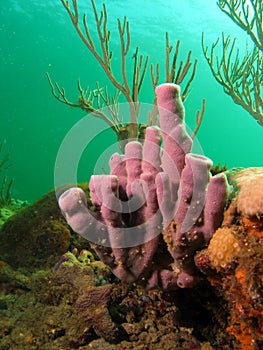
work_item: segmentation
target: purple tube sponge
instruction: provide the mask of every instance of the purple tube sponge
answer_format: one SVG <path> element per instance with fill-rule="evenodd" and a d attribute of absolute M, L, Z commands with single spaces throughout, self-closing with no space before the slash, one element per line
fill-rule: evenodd
<path fill-rule="evenodd" d="M 174 216 L 171 221 L 171 211 L 160 206 L 166 225 L 163 230 L 163 236 L 169 252 L 173 258 L 174 262 L 172 266 L 177 275 L 177 285 L 180 287 L 189 287 L 195 284 L 198 280 L 199 276 L 193 263 L 194 255 L 196 251 L 204 246 L 209 240 L 217 227 L 219 226 L 222 219 L 227 196 L 227 191 L 226 180 L 224 174 L 217 175 L 215 178 L 211 177 L 209 170 L 212 164 L 208 158 L 201 156 L 188 153 L 185 158 L 186 163 L 181 175 L 180 185 L 178 191 L 178 196 L 177 205 L 175 209 Z M 161 194 L 165 196 L 168 194 Z"/>
<path fill-rule="evenodd" d="M 177 277 L 176 283 L 180 287 L 190 287 L 198 281 L 199 276 L 193 263 L 195 251 L 207 243 L 221 222 L 227 197 L 227 184 L 224 173 L 211 178 L 210 170 L 213 161 L 203 156 L 190 153 L 192 141 L 186 130 L 184 120 L 184 110 L 180 96 L 180 87 L 173 84 L 164 84 L 156 88 L 156 92 L 160 123 L 164 143 L 162 161 L 162 168 L 164 172 L 159 174 L 156 180 L 157 186 L 158 203 L 163 217 L 163 238 L 167 244 L 167 248 L 174 261 L 172 265 Z"/>
<path fill-rule="evenodd" d="M 163 84 L 157 87 L 155 91 L 157 99 L 157 103 L 159 112 L 159 118 L 160 128 L 162 132 L 163 144 L 162 167 L 163 171 L 167 174 L 169 178 L 172 200 L 176 200 L 176 195 L 180 181 L 180 176 L 185 164 L 185 155 L 190 152 L 192 145 L 192 140 L 186 131 L 184 118 L 185 116 L 185 110 L 180 95 L 180 87 L 176 84 Z"/>
<path fill-rule="evenodd" d="M 117 277 L 126 282 L 137 282 L 149 288 L 159 287 L 165 290 L 190 287 L 198 281 L 200 276 L 194 264 L 194 255 L 197 250 L 203 248 L 220 224 L 222 219 L 227 197 L 227 183 L 224 173 L 211 177 L 210 170 L 212 164 L 211 160 L 201 155 L 191 154 L 192 140 L 186 130 L 184 119 L 184 109 L 180 96 L 180 87 L 174 84 L 163 84 L 156 88 L 157 101 L 159 112 L 160 127 L 147 127 L 144 144 L 134 141 L 126 144 L 124 155 L 113 154 L 109 161 L 110 175 L 92 175 L 89 186 L 91 199 L 96 211 L 92 212 L 87 206 L 85 195 L 80 189 L 75 188 L 67 190 L 59 199 L 59 204 L 70 226 L 92 242 L 94 248 L 99 256 L 112 270 Z"/>

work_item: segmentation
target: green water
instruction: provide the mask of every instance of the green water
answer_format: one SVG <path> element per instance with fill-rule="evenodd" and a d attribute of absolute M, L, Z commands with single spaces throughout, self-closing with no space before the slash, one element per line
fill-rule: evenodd
<path fill-rule="evenodd" d="M 86 114 L 82 110 L 67 107 L 55 100 L 51 93 L 45 74 L 48 70 L 53 79 L 65 87 L 68 95 L 74 102 L 77 98 L 77 81 L 79 77 L 83 83 L 95 88 L 95 82 L 99 81 L 101 86 L 110 85 L 104 73 L 77 35 L 64 8 L 59 0 L 40 1 L 28 0 L 22 1 L 14 0 L 2 1 L 0 3 L 1 94 L 0 140 L 4 141 L 4 150 L 10 154 L 12 164 L 7 173 L 10 178 L 14 176 L 13 197 L 31 201 L 38 198 L 54 186 L 54 164 L 61 143 L 68 131 Z M 108 0 L 109 26 L 112 31 L 112 49 L 114 53 L 113 65 L 118 76 L 120 60 L 118 55 L 117 18 L 126 15 L 130 23 L 133 49 L 138 44 L 142 53 L 150 55 L 150 62 L 164 63 L 165 32 L 169 31 L 171 44 L 181 39 L 181 56 L 183 60 L 188 50 L 192 50 L 193 57 L 198 59 L 197 73 L 192 86 L 192 91 L 185 104 L 187 124 L 193 129 L 195 124 L 195 111 L 200 108 L 202 97 L 207 101 L 206 112 L 198 138 L 205 154 L 212 159 L 215 164 L 219 162 L 230 167 L 239 166 L 262 166 L 263 130 L 249 114 L 232 102 L 212 76 L 201 49 L 201 32 L 205 33 L 206 42 L 211 44 L 223 32 L 237 38 L 242 51 L 245 47 L 246 35 L 219 10 L 215 0 L 173 0 L 165 1 L 134 0 L 130 1 Z M 80 164 L 79 180 L 88 180 L 100 155 L 115 139 L 114 133 L 106 132 L 91 142 Z M 152 103 L 152 88 L 148 77 L 140 98 L 141 102 Z M 79 0 L 80 11 L 89 11 L 88 21 L 92 23 L 93 19 L 89 0 Z M 96 134 L 103 125 L 98 120 L 90 119 L 90 130 Z M 95 1 L 99 9 L 103 1 Z"/>

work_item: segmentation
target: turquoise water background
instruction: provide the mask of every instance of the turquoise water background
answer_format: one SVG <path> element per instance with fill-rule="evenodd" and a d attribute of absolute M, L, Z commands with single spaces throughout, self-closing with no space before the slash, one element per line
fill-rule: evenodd
<path fill-rule="evenodd" d="M 82 84 L 94 88 L 97 80 L 101 86 L 111 85 L 104 73 L 77 35 L 67 13 L 59 0 L 40 1 L 28 0 L 24 1 L 11 0 L 0 2 L 0 31 L 1 53 L 0 59 L 1 95 L 0 141 L 4 142 L 4 151 L 9 153 L 12 164 L 6 175 L 15 179 L 12 193 L 14 197 L 26 200 L 33 201 L 54 187 L 54 165 L 59 148 L 66 134 L 79 120 L 85 116 L 85 112 L 59 103 L 52 95 L 45 73 L 49 72 L 53 80 L 65 87 L 68 96 L 73 102 L 78 98 L 77 81 L 80 77 Z M 193 129 L 195 124 L 195 111 L 200 108 L 202 98 L 206 98 L 206 110 L 203 122 L 198 135 L 198 140 L 202 147 L 205 155 L 211 158 L 214 163 L 226 164 L 230 167 L 243 166 L 262 166 L 263 130 L 249 114 L 240 107 L 234 104 L 229 96 L 224 93 L 222 88 L 214 79 L 204 58 L 201 47 L 201 35 L 204 31 L 206 43 L 211 45 L 223 31 L 236 38 L 241 51 L 246 49 L 246 34 L 219 10 L 215 0 L 173 0 L 165 1 L 134 0 L 130 1 L 106 0 L 109 18 L 109 27 L 112 32 L 112 49 L 114 53 L 113 65 L 118 75 L 120 60 L 118 54 L 117 19 L 126 15 L 129 21 L 132 39 L 132 48 L 139 46 L 141 53 L 150 55 L 150 62 L 164 63 L 165 31 L 169 32 L 171 45 L 181 39 L 180 56 L 184 60 L 188 50 L 192 50 L 192 57 L 198 59 L 197 71 L 192 87 L 192 91 L 185 104 L 187 124 Z M 111 132 L 104 132 L 91 142 L 80 164 L 79 181 L 87 181 L 93 172 L 96 161 L 105 148 L 115 141 L 115 135 Z M 152 103 L 152 87 L 148 76 L 139 101 L 147 103 Z M 88 23 L 94 28 L 90 0 L 79 0 L 80 10 L 88 13 Z M 90 129 L 96 135 L 103 127 L 102 122 L 91 118 Z M 103 1 L 97 0 L 96 4 L 99 9 Z"/>

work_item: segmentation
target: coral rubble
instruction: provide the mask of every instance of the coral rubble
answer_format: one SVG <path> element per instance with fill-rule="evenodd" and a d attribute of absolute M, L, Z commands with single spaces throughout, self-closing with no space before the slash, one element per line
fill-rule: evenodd
<path fill-rule="evenodd" d="M 202 316 L 206 312 L 203 305 L 194 301 L 193 295 L 197 294 L 205 301 L 202 295 L 209 296 L 207 287 L 201 291 L 189 289 L 189 292 L 176 294 L 178 292 L 164 293 L 158 289 L 148 291 L 137 285 L 122 284 L 112 275 L 108 267 L 96 259 L 91 252 L 85 251 L 78 252 L 74 250 L 74 254 L 67 252 L 56 267 L 54 272 L 47 270 L 38 270 L 23 280 L 14 269 L 11 278 L 3 280 L 1 287 L 0 310 L 0 334 L 1 350 L 40 349 L 46 350 L 59 349 L 109 349 L 113 350 L 136 349 L 176 349 L 180 350 L 187 349 L 214 349 L 208 341 L 204 341 L 201 332 L 213 334 L 214 330 L 210 329 L 211 322 Z M 0 277 L 10 275 L 11 267 L 0 265 Z"/>

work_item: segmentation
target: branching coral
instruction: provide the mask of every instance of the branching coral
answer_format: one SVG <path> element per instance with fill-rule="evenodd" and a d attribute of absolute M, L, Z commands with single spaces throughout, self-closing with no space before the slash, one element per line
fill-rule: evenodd
<path fill-rule="evenodd" d="M 78 90 L 80 95 L 76 103 L 71 102 L 66 96 L 65 89 L 57 83 L 53 83 L 48 73 L 47 74 L 52 93 L 56 99 L 63 103 L 72 107 L 77 107 L 89 113 L 93 112 L 93 116 L 103 119 L 117 134 L 119 140 L 128 139 L 137 139 L 142 133 L 138 124 L 139 102 L 139 97 L 148 68 L 149 64 L 149 57 L 139 54 L 139 49 L 137 46 L 134 52 L 131 56 L 133 61 L 132 77 L 128 74 L 128 62 L 127 58 L 130 53 L 130 45 L 131 39 L 129 22 L 125 16 L 122 20 L 118 19 L 118 28 L 120 49 L 121 53 L 120 58 L 120 77 L 117 77 L 111 64 L 114 53 L 110 47 L 110 31 L 108 28 L 108 15 L 105 3 L 102 10 L 98 11 L 94 0 L 91 0 L 94 18 L 96 37 L 92 37 L 90 25 L 90 15 L 84 14 L 81 22 L 77 0 L 68 1 L 60 0 L 68 13 L 74 27 L 78 35 L 89 51 L 90 51 L 104 71 L 113 86 L 117 89 L 114 97 L 111 98 L 107 88 L 101 88 L 97 82 L 95 89 L 84 89 L 81 85 L 79 80 L 78 85 Z M 165 82 L 180 84 L 185 83 L 181 98 L 184 102 L 190 91 L 191 84 L 195 76 L 197 61 L 191 62 L 191 51 L 188 52 L 185 62 L 179 60 L 179 51 L 180 41 L 178 40 L 175 48 L 170 44 L 168 33 L 166 33 L 166 42 L 165 51 L 166 55 L 165 70 Z M 118 108 L 118 98 L 122 94 L 130 106 L 130 123 L 124 124 Z M 151 64 L 150 68 L 150 72 L 153 89 L 159 84 L 160 73 L 159 64 Z M 201 111 L 198 111 L 196 117 L 196 128 L 193 134 L 194 137 L 201 123 L 205 107 L 205 102 L 203 99 Z M 150 114 L 148 125 L 154 123 L 157 117 L 156 113 L 158 109 L 154 108 Z M 106 106 L 107 114 L 99 109 Z M 156 98 L 154 98 L 154 105 L 156 105 Z"/>
<path fill-rule="evenodd" d="M 263 15 L 263 5 L 262 1 L 256 0 L 219 0 L 218 3 L 219 8 L 228 16 L 242 29 L 249 35 L 251 39 L 258 48 L 263 52 L 263 29 L 262 25 Z"/>
<path fill-rule="evenodd" d="M 241 56 L 239 49 L 235 50 L 236 39 L 232 40 L 230 36 L 225 37 L 222 33 L 222 52 L 221 57 L 217 56 L 215 52 L 219 39 L 212 45 L 210 53 L 207 46 L 204 43 L 204 34 L 202 38 L 202 46 L 205 57 L 216 80 L 223 86 L 224 92 L 231 96 L 231 97 L 236 104 L 240 105 L 257 120 L 258 123 L 263 126 L 263 98 L 262 94 L 263 74 L 263 59 L 262 55 L 263 47 L 263 5 L 262 1 L 254 0 L 218 0 L 218 7 L 242 29 L 247 33 L 252 42 L 253 48 L 251 49 L 247 48 L 244 57 Z"/>

